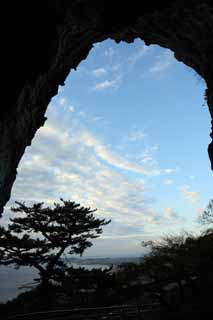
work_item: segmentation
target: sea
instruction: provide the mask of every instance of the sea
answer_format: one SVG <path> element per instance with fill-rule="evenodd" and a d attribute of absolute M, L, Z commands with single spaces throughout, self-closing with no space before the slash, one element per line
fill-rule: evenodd
<path fill-rule="evenodd" d="M 0 303 L 4 303 L 15 298 L 16 297 L 21 293 L 31 289 L 31 288 L 35 286 L 35 281 L 33 281 L 33 279 L 38 277 L 38 273 L 35 268 L 26 267 L 22 267 L 18 269 L 14 269 L 14 267 L 8 266 L 0 266 Z M 89 270 L 95 268 L 99 268 L 103 269 L 108 268 L 109 265 L 105 265 L 101 264 L 102 265 L 94 264 L 85 265 L 83 264 L 79 265 L 75 263 L 72 263 L 73 267 L 84 267 Z"/>

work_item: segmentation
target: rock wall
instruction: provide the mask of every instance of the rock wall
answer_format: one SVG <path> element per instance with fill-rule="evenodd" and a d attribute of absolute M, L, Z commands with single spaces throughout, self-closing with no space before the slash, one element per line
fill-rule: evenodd
<path fill-rule="evenodd" d="M 2 104 L 0 111 L 0 209 L 2 213 L 5 203 L 9 200 L 12 186 L 16 177 L 16 169 L 25 149 L 31 142 L 36 132 L 45 122 L 45 111 L 52 97 L 57 94 L 59 85 L 63 85 L 65 80 L 71 69 L 76 69 L 79 63 L 86 58 L 94 43 L 110 38 L 117 42 L 121 41 L 132 42 L 136 38 L 141 38 L 147 45 L 156 44 L 172 50 L 176 58 L 192 68 L 206 81 L 207 89 L 205 94 L 211 116 L 213 120 L 213 62 L 212 58 L 213 48 L 213 5 L 211 1 L 181 0 L 171 1 L 105 0 L 35 0 L 29 1 L 22 0 L 14 2 L 9 1 L 2 7 L 0 20 L 1 28 L 1 74 L 4 85 L 1 91 Z M 213 142 L 207 148 L 213 169 Z"/>

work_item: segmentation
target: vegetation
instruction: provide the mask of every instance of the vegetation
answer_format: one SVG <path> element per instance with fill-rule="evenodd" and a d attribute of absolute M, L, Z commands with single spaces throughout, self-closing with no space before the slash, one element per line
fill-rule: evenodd
<path fill-rule="evenodd" d="M 85 250 L 93 245 L 91 240 L 98 237 L 102 232 L 102 226 L 106 225 L 111 222 L 108 220 L 95 218 L 93 214 L 96 210 L 92 210 L 89 208 L 85 208 L 74 202 L 61 200 L 62 203 L 55 203 L 53 208 L 48 207 L 44 207 L 43 203 L 36 203 L 31 206 L 27 206 L 23 203 L 16 202 L 17 206 L 12 208 L 12 211 L 19 214 L 17 217 L 10 219 L 11 222 L 7 228 L 0 227 L 0 264 L 8 265 L 11 264 L 18 268 L 21 266 L 28 266 L 36 268 L 38 270 L 42 286 L 48 285 L 49 281 L 55 277 L 57 273 L 66 268 L 66 263 L 61 258 L 63 254 L 69 255 L 76 254 L 82 255 Z"/>
<path fill-rule="evenodd" d="M 158 241 L 142 244 L 150 246 L 150 253 L 145 256 L 141 265 L 141 271 L 145 277 L 147 277 L 152 285 L 151 293 L 155 295 L 161 303 L 171 310 L 178 308 L 182 305 L 188 304 L 188 306 L 196 303 L 200 307 L 208 302 L 213 288 L 213 232 L 208 230 L 199 235 L 185 234 L 177 236 L 168 236 Z M 175 297 L 176 301 L 170 301 L 176 289 Z"/>
<path fill-rule="evenodd" d="M 203 225 L 211 225 L 213 222 L 213 199 L 211 199 L 208 204 L 206 210 L 204 210 L 200 218 L 199 219 L 200 224 Z"/>
<path fill-rule="evenodd" d="M 109 221 L 96 219 L 93 215 L 94 210 L 82 207 L 72 202 L 62 200 L 62 205 L 56 204 L 53 209 L 43 207 L 43 204 L 36 204 L 31 207 L 20 204 L 12 210 L 25 215 L 12 219 L 8 229 L 1 229 L 0 245 L 1 264 L 31 265 L 36 268 L 35 263 L 39 265 L 40 278 L 41 282 L 49 281 L 49 296 L 48 305 L 44 303 L 44 299 L 38 286 L 34 289 L 21 295 L 13 301 L 1 306 L 1 310 L 6 313 L 11 310 L 18 312 L 27 312 L 56 307 L 94 307 L 133 303 L 141 304 L 159 301 L 170 310 L 175 310 L 186 307 L 200 311 L 208 309 L 211 305 L 211 294 L 213 287 L 213 231 L 210 227 L 198 235 L 185 232 L 177 236 L 169 235 L 157 241 L 142 242 L 142 246 L 149 247 L 149 252 L 137 263 L 131 262 L 119 265 L 115 273 L 112 268 L 103 270 L 99 269 L 87 270 L 83 268 L 76 269 L 61 259 L 62 253 L 73 254 L 82 254 L 86 248 L 92 245 L 91 240 L 99 235 L 102 231 L 102 226 L 108 224 Z M 200 220 L 201 225 L 208 225 L 213 223 L 213 200 L 211 200 Z M 176 294 L 172 291 L 172 284 Z M 52 278 L 55 282 L 50 282 Z"/>
<path fill-rule="evenodd" d="M 186 232 L 176 236 L 170 235 L 163 238 L 157 241 L 142 242 L 142 246 L 150 248 L 150 252 L 146 255 L 145 255 L 141 265 L 141 271 L 160 288 L 164 285 L 170 282 L 176 282 L 178 285 L 181 292 L 185 283 L 191 284 L 193 278 L 206 279 L 210 274 L 213 278 L 213 228 L 208 228 L 198 235 Z M 201 225 L 211 225 L 213 222 L 213 200 L 210 201 L 205 211 L 204 210 L 199 220 Z"/>

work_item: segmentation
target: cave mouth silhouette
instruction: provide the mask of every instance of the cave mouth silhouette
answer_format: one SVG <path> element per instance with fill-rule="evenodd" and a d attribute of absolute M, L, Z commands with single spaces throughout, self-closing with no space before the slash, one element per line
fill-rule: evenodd
<path fill-rule="evenodd" d="M 204 87 L 203 85 L 197 94 L 192 98 L 193 85 L 189 84 L 193 81 L 195 90 L 197 80 L 182 63 L 177 62 L 170 51 L 158 46 L 149 47 L 151 51 L 144 51 L 144 44 L 139 38 L 136 44 L 127 44 L 125 43 L 118 45 L 112 41 L 101 42 L 97 47 L 92 50 L 86 60 L 80 64 L 77 70 L 70 73 L 64 86 L 50 104 L 46 115 L 48 119 L 36 136 L 31 147 L 26 151 L 25 156 L 22 160 L 18 177 L 15 184 L 13 197 L 15 198 L 16 190 L 24 190 L 23 185 L 27 183 L 23 178 L 29 175 L 35 186 L 34 191 L 37 189 L 44 198 L 40 197 L 39 201 L 46 199 L 46 185 L 50 192 L 55 189 L 57 183 L 50 177 L 51 184 L 45 175 L 41 176 L 40 171 L 28 174 L 25 170 L 22 179 L 18 178 L 22 176 L 22 165 L 26 159 L 29 163 L 31 151 L 36 150 L 39 157 L 38 148 L 41 147 L 40 155 L 44 157 L 47 155 L 47 159 L 41 157 L 40 160 L 46 160 L 49 164 L 48 156 L 54 154 L 58 167 L 53 163 L 50 162 L 48 170 L 49 175 L 52 167 L 57 171 L 63 171 L 66 166 L 67 158 L 70 162 L 70 168 L 74 167 L 74 170 L 83 163 L 85 167 L 81 168 L 89 172 L 94 171 L 96 176 L 100 171 L 100 167 L 94 168 L 95 161 L 91 163 L 87 162 L 90 158 L 90 153 L 86 159 L 85 154 L 80 152 L 82 148 L 84 152 L 85 145 L 81 148 L 79 141 L 81 141 L 81 127 L 77 124 L 77 128 L 73 127 L 73 123 L 76 119 L 76 115 L 83 111 L 90 122 L 87 125 L 87 129 L 93 129 L 88 137 L 90 141 L 86 147 L 92 149 L 92 155 L 95 155 L 94 148 L 99 151 L 98 159 L 112 166 L 117 170 L 125 167 L 126 170 L 135 170 L 135 163 L 140 164 L 139 160 L 143 160 L 142 165 L 146 164 L 149 157 L 159 160 L 159 167 L 147 168 L 150 171 L 164 171 L 162 176 L 159 177 L 159 183 L 162 183 L 162 188 L 159 184 L 159 189 L 167 188 L 172 188 L 172 177 L 177 178 L 176 173 L 181 179 L 179 168 L 186 173 L 189 173 L 184 167 L 184 158 L 190 161 L 191 157 L 198 159 L 199 155 L 199 151 L 202 147 L 201 141 L 205 141 L 205 133 L 207 136 L 208 130 L 204 125 L 204 120 L 202 128 L 206 129 L 201 136 L 197 128 L 196 118 L 202 123 L 202 114 L 204 113 L 208 116 L 206 109 L 202 108 Z M 107 144 L 111 142 L 103 137 L 108 138 L 108 133 L 111 133 L 115 139 L 120 120 L 123 121 L 120 112 L 123 109 L 130 109 L 128 114 L 135 114 L 135 116 L 129 118 L 120 135 L 125 138 L 125 134 L 133 134 L 127 130 L 131 128 L 131 122 L 135 124 L 137 119 L 139 128 L 150 121 L 154 121 L 154 126 L 145 132 L 149 135 L 149 143 L 152 147 L 159 143 L 161 155 L 157 152 L 153 154 L 146 153 L 145 157 L 141 157 L 137 159 L 132 157 L 130 162 L 125 161 L 125 153 L 128 152 L 127 148 L 117 150 L 116 148 L 108 148 Z M 67 199 L 72 197 L 72 200 L 79 202 L 98 209 L 102 212 L 108 212 L 100 202 L 92 202 L 93 195 L 89 188 L 85 191 L 85 185 L 96 178 L 88 173 L 84 176 L 82 184 L 76 184 L 75 174 L 73 177 L 73 185 L 71 179 L 67 185 L 66 174 L 72 175 L 75 171 L 68 171 L 62 176 L 62 181 L 63 191 L 58 192 L 54 195 L 63 196 Z M 118 75 L 109 75 L 109 72 L 118 62 L 123 63 L 122 70 L 126 77 L 121 84 L 120 90 L 112 87 L 110 93 L 105 91 L 98 91 L 99 98 L 97 100 L 94 89 L 97 84 L 102 84 L 106 84 L 115 79 L 119 79 Z M 113 117 L 113 112 L 116 105 L 123 106 L 121 110 L 118 109 L 115 117 L 118 121 L 112 123 L 108 130 L 101 124 L 99 124 L 99 132 L 95 126 L 95 122 L 91 122 L 90 118 L 100 116 L 105 120 L 110 122 Z M 174 208 L 182 215 L 182 210 L 177 208 L 169 199 L 161 202 L 158 195 L 150 192 L 145 195 L 148 199 L 155 196 L 160 203 L 159 214 L 162 214 L 164 208 L 167 208 L 168 214 L 172 212 L 169 208 Z M 56 139 L 55 147 L 51 139 L 51 145 L 42 146 L 42 143 L 37 139 L 41 131 L 52 133 L 54 128 L 51 124 L 56 125 L 55 135 Z M 57 150 L 57 143 L 60 151 L 61 141 L 63 146 L 63 136 L 66 141 L 66 132 L 70 132 L 72 140 L 78 142 L 80 150 L 76 149 L 74 145 L 71 144 L 62 149 L 62 155 Z M 96 53 L 107 42 L 109 44 L 103 49 L 110 53 L 114 49 L 114 56 L 111 56 L 109 60 L 99 62 Z M 164 68 L 169 68 L 164 70 L 159 79 L 159 74 L 153 76 L 149 70 L 156 70 L 156 64 L 160 61 L 154 58 L 158 57 L 163 58 Z M 143 100 L 143 96 L 140 91 L 149 90 L 143 87 L 148 83 L 152 87 L 155 82 L 155 90 L 153 95 L 152 89 Z M 112 194 L 116 194 L 116 189 L 111 188 L 109 192 L 104 192 L 103 202 L 107 203 Z M 165 85 L 165 81 L 172 83 L 172 74 L 177 83 L 172 92 L 168 92 L 168 88 Z M 18 200 L 27 201 L 34 198 L 28 184 L 27 192 L 22 192 L 26 197 Z M 131 67 L 129 73 L 125 71 L 130 67 L 126 62 L 134 59 L 139 58 L 139 61 L 134 65 L 133 76 Z M 178 156 L 172 159 L 172 150 L 167 143 L 169 139 Z M 125 94 L 123 98 L 124 100 L 130 95 L 129 104 L 124 105 L 124 101 L 118 99 L 122 96 L 122 89 Z M 184 192 L 198 191 L 188 180 L 191 187 Z M 193 168 L 202 168 L 198 160 L 193 163 Z M 110 118 L 105 118 L 105 114 L 100 114 L 105 107 Z M 158 140 L 163 125 L 164 133 L 161 142 Z M 185 139 L 181 132 L 189 129 L 189 133 Z M 134 184 L 127 190 L 131 190 L 133 195 L 137 183 Z M 189 152 L 189 146 L 191 142 L 199 141 L 196 145 L 191 145 L 191 151 Z M 103 74 L 96 76 L 92 73 L 97 70 Z M 154 128 L 155 134 L 150 142 L 150 135 Z M 177 79 L 177 74 L 181 75 L 181 85 Z M 143 152 L 143 146 L 137 146 L 138 151 Z M 125 171 L 125 175 L 132 173 L 135 175 L 135 171 Z M 78 154 L 78 160 L 76 163 L 75 155 L 72 159 L 72 154 Z M 106 94 L 111 97 L 110 103 L 107 102 Z M 196 108 L 201 116 L 194 116 Z M 73 197 L 76 190 L 79 194 L 78 198 Z M 144 74 L 140 71 L 148 72 L 147 77 L 143 78 Z M 175 102 L 176 97 L 181 97 L 183 100 Z M 178 180 L 180 186 L 187 182 Z M 113 139 L 113 143 L 119 144 L 119 140 Z M 103 76 L 104 67 L 109 68 Z M 129 87 L 134 88 L 134 92 L 128 91 Z M 77 117 L 82 116 L 81 120 L 85 121 L 83 113 Z M 104 151 L 104 156 L 100 157 L 101 150 Z M 97 191 L 103 191 L 101 184 Z M 122 54 L 124 48 L 124 53 L 128 48 L 128 54 Z M 106 179 L 103 184 L 110 185 Z M 162 64 L 157 67 L 162 71 Z M 203 170 L 201 175 L 205 175 L 206 170 Z M 84 197 L 85 193 L 88 200 L 88 204 Z M 152 61 L 146 62 L 146 59 L 150 60 L 152 54 Z M 159 98 L 161 94 L 161 104 L 159 105 Z M 136 174 L 143 179 L 144 175 Z M 136 167 L 137 171 L 142 169 L 140 167 Z M 175 71 L 182 70 L 183 74 Z M 112 104 L 115 99 L 117 105 Z M 177 194 L 182 196 L 178 189 Z M 51 200 L 56 201 L 53 195 Z M 138 109 L 133 107 L 138 104 Z M 108 61 L 112 60 L 112 66 Z M 103 66 L 102 70 L 97 68 Z M 51 116 L 52 109 L 54 117 Z M 199 173 L 195 175 L 198 179 Z M 171 63 L 170 68 L 167 62 Z M 186 89 L 184 86 L 184 81 L 186 84 Z M 165 104 L 170 106 L 165 108 Z M 86 105 L 86 109 L 81 108 Z M 61 129 L 61 138 L 59 129 L 57 128 Z M 136 139 L 132 135 L 131 139 Z M 176 135 L 178 140 L 174 140 Z M 166 161 L 162 161 L 162 156 Z M 137 194 L 137 199 L 141 196 Z M 97 64 L 93 65 L 94 60 Z M 135 144 L 132 140 L 131 145 Z M 109 87 L 104 90 L 110 90 Z M 66 107 L 66 113 L 63 112 Z M 156 181 L 152 180 L 154 185 Z M 103 56 L 102 52 L 98 53 Z M 113 153 L 116 149 L 118 152 Z M 168 184 L 166 187 L 163 183 Z M 78 85 L 74 84 L 78 81 Z M 162 87 L 166 87 L 164 91 Z M 184 156 L 181 152 L 185 152 Z M 41 189 L 37 188 L 41 185 Z M 202 194 L 202 186 L 200 190 Z M 115 127 L 115 132 L 112 131 Z M 104 136 L 101 135 L 104 131 Z M 171 170 L 171 175 L 168 174 Z M 37 176 L 37 179 L 32 178 Z M 120 202 L 125 204 L 125 201 Z M 116 58 L 116 51 L 118 54 Z M 121 62 L 121 55 L 123 58 Z M 90 100 L 92 96 L 92 103 Z M 191 163 L 188 167 L 190 169 Z M 155 52 L 153 57 L 153 51 Z M 93 113 L 94 111 L 99 113 Z"/>
<path fill-rule="evenodd" d="M 2 52 L 4 88 L 2 88 L 2 98 L 5 104 L 1 111 L 0 162 L 0 212 L 10 197 L 12 187 L 16 177 L 16 170 L 26 148 L 31 142 L 36 132 L 45 122 L 45 111 L 52 97 L 56 95 L 59 87 L 63 84 L 71 69 L 76 69 L 79 63 L 84 60 L 95 43 L 111 38 L 117 42 L 123 41 L 130 43 L 136 38 L 141 38 L 147 45 L 157 44 L 174 52 L 176 59 L 193 68 L 197 74 L 205 80 L 207 87 L 205 95 L 211 116 L 213 117 L 213 71 L 212 53 L 213 43 L 212 32 L 213 24 L 212 17 L 213 5 L 208 1 L 180 1 L 156 3 L 152 1 L 142 4 L 134 1 L 131 5 L 127 2 L 102 1 L 94 0 L 92 7 L 88 0 L 67 2 L 51 1 L 29 3 L 25 0 L 20 4 L 6 5 L 1 22 L 2 37 L 4 44 Z M 210 159 L 213 166 L 213 143 L 211 142 L 208 149 Z"/>

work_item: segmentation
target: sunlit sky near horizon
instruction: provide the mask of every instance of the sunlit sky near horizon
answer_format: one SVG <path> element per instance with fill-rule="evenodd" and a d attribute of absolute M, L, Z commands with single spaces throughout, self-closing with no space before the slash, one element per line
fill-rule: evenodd
<path fill-rule="evenodd" d="M 210 117 L 204 99 L 205 84 L 192 69 L 177 61 L 171 51 L 153 45 L 148 47 L 139 39 L 131 44 L 122 43 L 117 44 L 110 39 L 94 46 L 87 59 L 80 64 L 76 71 L 72 70 L 64 86 L 60 88 L 58 95 L 52 99 L 46 115 L 48 119 L 43 127 L 39 131 L 22 159 L 18 169 L 18 175 L 12 193 L 12 197 L 7 207 L 14 204 L 14 200 L 30 202 L 35 201 L 43 201 L 50 205 L 61 198 L 73 200 L 87 206 L 98 208 L 97 216 L 111 218 L 112 222 L 106 227 L 100 239 L 94 241 L 94 246 L 85 252 L 85 256 L 111 256 L 138 255 L 142 254 L 141 241 L 157 238 L 162 235 L 176 233 L 185 230 L 200 230 L 196 220 L 211 198 L 212 175 L 207 150 L 210 139 Z M 4 222 L 10 216 L 5 211 Z"/>

